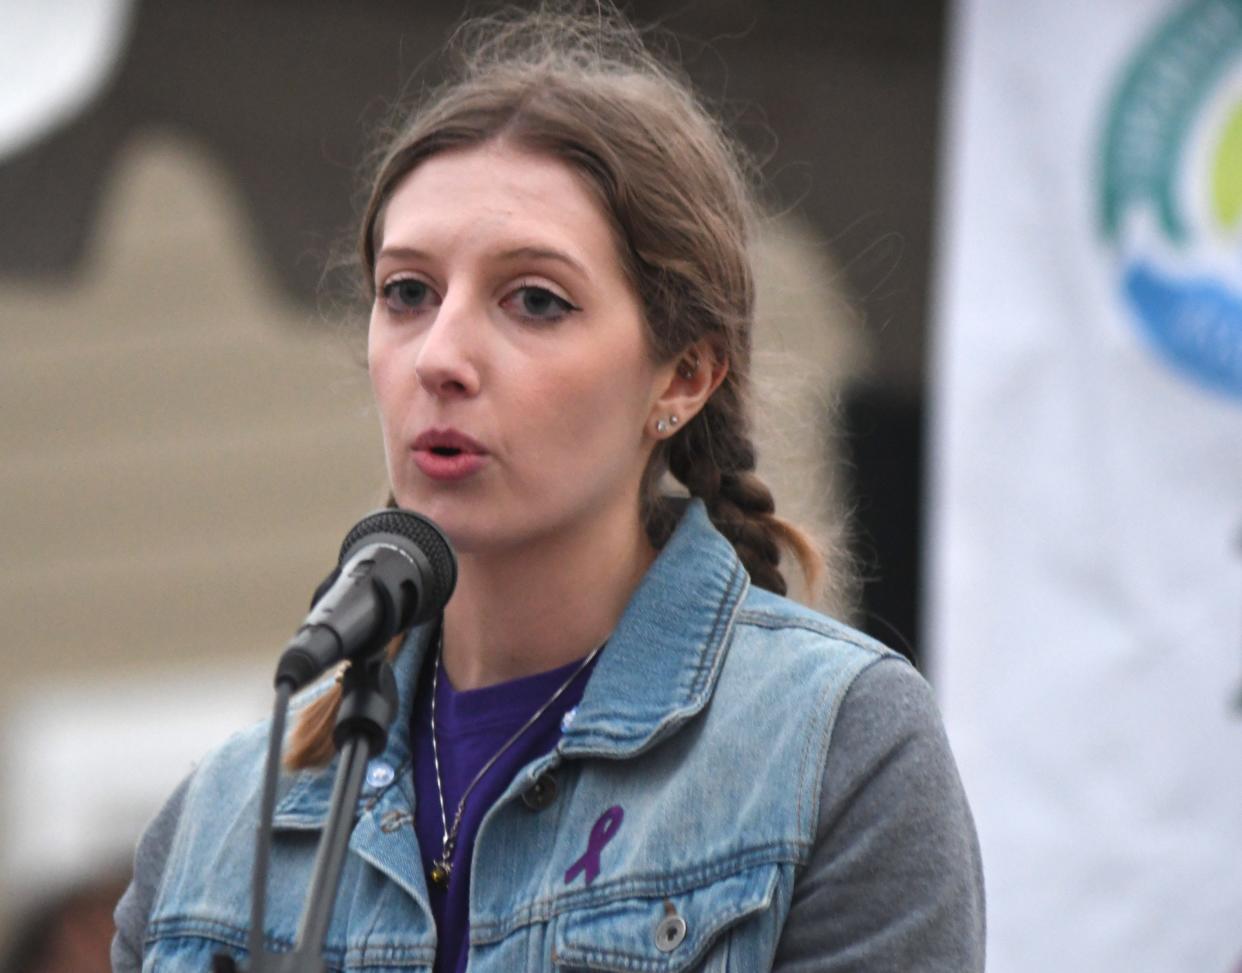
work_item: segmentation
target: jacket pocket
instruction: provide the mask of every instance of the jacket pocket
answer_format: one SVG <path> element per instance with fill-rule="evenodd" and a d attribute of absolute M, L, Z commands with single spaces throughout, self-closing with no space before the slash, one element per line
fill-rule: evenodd
<path fill-rule="evenodd" d="M 565 913 L 556 927 L 553 960 L 561 969 L 631 973 L 680 973 L 704 961 L 727 930 L 771 905 L 779 874 L 778 864 L 750 868 L 705 885 L 661 897 L 618 898 Z"/>

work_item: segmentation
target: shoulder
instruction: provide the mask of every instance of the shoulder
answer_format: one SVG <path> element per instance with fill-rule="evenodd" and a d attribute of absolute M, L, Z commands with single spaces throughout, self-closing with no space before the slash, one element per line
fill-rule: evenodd
<path fill-rule="evenodd" d="M 114 911 L 114 936 L 111 948 L 112 967 L 116 973 L 139 970 L 142 963 L 143 944 L 150 914 L 165 871 L 167 860 L 181 817 L 190 778 L 184 778 L 145 830 L 135 851 L 131 882 Z"/>
<path fill-rule="evenodd" d="M 223 842 L 238 829 L 251 829 L 257 816 L 266 765 L 271 719 L 263 719 L 237 731 L 202 757 L 184 783 L 174 830 L 169 836 L 168 859 L 178 861 L 201 854 L 201 850 Z M 293 699 L 287 716 L 285 745 L 303 709 L 332 685 L 328 682 L 313 685 Z M 295 789 L 305 786 L 307 779 L 322 776 L 320 771 L 287 771 L 282 768 L 278 781 L 278 801 Z"/>
<path fill-rule="evenodd" d="M 909 661 L 877 640 L 840 621 L 784 597 L 752 586 L 738 606 L 725 668 L 735 670 L 735 678 L 746 680 L 777 680 L 787 682 L 791 700 L 807 694 L 816 695 L 822 703 L 830 703 L 835 712 L 861 674 L 878 665 L 895 674 L 890 677 L 904 684 L 925 685 Z"/>
<path fill-rule="evenodd" d="M 785 597 L 752 585 L 738 607 L 735 623 L 739 628 L 753 632 L 769 650 L 778 651 L 785 648 L 798 652 L 813 652 L 823 655 L 841 656 L 868 662 L 880 657 L 900 657 L 882 643 L 845 623 Z"/>
<path fill-rule="evenodd" d="M 830 815 L 895 756 L 905 769 L 900 776 L 902 784 L 916 789 L 933 779 L 955 782 L 957 775 L 932 689 L 911 662 L 882 643 L 844 623 L 770 592 L 752 588 L 740 605 L 720 687 L 727 698 L 758 697 L 763 708 L 779 708 L 781 722 L 795 726 L 805 742 L 806 771 L 814 777 L 814 790 L 828 799 L 820 802 L 819 831 L 825 826 L 824 813 Z"/>
<path fill-rule="evenodd" d="M 823 754 L 811 855 L 798 879 L 774 969 L 800 969 L 826 955 L 857 956 L 860 969 L 983 970 L 985 912 L 981 855 L 971 812 L 930 686 L 905 658 L 886 652 L 858 672 L 841 697 Z"/>
<path fill-rule="evenodd" d="M 131 883 L 114 912 L 115 934 L 112 945 L 112 964 L 115 971 L 137 971 L 141 968 L 145 942 L 160 901 L 171 881 L 175 882 L 181 859 L 186 856 L 188 847 L 220 816 L 221 798 L 232 801 L 252 786 L 248 769 L 263 752 L 268 723 L 264 722 L 238 732 L 206 755 L 180 783 L 145 829 L 136 849 Z"/>
<path fill-rule="evenodd" d="M 768 706 L 781 701 L 780 721 L 794 724 L 803 744 L 802 783 L 816 797 L 805 802 L 810 851 L 796 882 L 774 969 L 803 969 L 827 956 L 857 956 L 860 968 L 951 970 L 982 970 L 984 913 L 981 859 L 970 812 L 931 686 L 907 659 L 852 627 L 765 591 L 751 589 L 739 607 L 730 655 L 742 683 L 755 687 L 775 678 L 782 690 L 769 694 Z"/>
<path fill-rule="evenodd" d="M 894 683 L 916 694 L 926 685 L 911 665 L 901 656 L 854 628 L 782 597 L 752 588 L 737 604 L 709 706 L 705 713 L 705 739 L 719 736 L 729 741 L 734 766 L 745 765 L 752 780 L 761 781 L 774 802 L 779 794 L 794 794 L 790 807 L 799 841 L 810 845 L 816 833 L 830 752 L 854 745 L 837 733 L 843 712 L 859 708 L 852 703 L 856 686 L 868 687 L 871 670 L 885 670 L 875 691 L 865 692 L 865 722 L 879 721 L 894 740 L 904 719 L 885 696 L 886 688 Z"/>

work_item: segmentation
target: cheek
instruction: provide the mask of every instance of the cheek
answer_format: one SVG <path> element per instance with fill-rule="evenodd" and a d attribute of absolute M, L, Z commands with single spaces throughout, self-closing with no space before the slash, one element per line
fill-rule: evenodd
<path fill-rule="evenodd" d="M 374 323 L 371 319 L 368 323 L 366 350 L 366 361 L 368 373 L 371 383 L 373 392 L 377 391 L 377 373 L 383 361 L 378 347 L 377 330 Z"/>
<path fill-rule="evenodd" d="M 391 426 L 392 411 L 397 405 L 396 398 L 397 384 L 392 352 L 376 338 L 376 330 L 372 327 L 368 334 L 367 357 L 367 366 L 373 398 L 375 402 L 382 427 L 386 430 Z"/>
<path fill-rule="evenodd" d="M 555 431 L 554 438 L 559 448 L 569 453 L 568 463 L 600 464 L 615 469 L 629 469 L 643 446 L 643 431 L 649 407 L 649 376 L 641 369 L 614 365 L 610 367 L 577 368 L 558 375 L 552 382 L 543 382 L 524 405 L 527 415 L 542 414 L 545 425 Z M 619 359 L 600 356 L 598 363 L 616 363 Z"/>

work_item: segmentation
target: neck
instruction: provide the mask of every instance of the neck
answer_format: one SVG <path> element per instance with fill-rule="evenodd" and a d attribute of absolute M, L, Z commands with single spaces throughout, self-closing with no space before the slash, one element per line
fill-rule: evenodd
<path fill-rule="evenodd" d="M 443 652 L 445 669 L 453 685 L 460 690 L 474 689 L 546 671 L 582 658 L 609 637 L 631 596 L 656 554 L 637 519 L 630 517 L 611 526 L 594 523 L 588 529 L 566 532 L 515 549 L 461 555 L 456 590 L 445 611 Z"/>

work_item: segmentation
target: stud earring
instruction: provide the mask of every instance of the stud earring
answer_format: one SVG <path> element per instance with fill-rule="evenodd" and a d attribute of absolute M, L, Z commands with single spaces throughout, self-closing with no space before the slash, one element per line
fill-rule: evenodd
<path fill-rule="evenodd" d="M 656 432 L 657 434 L 662 435 L 668 430 L 668 423 L 663 419 L 658 419 L 655 426 Z"/>
<path fill-rule="evenodd" d="M 692 354 L 688 360 L 683 360 L 678 367 L 678 372 L 681 377 L 685 379 L 691 379 L 696 373 L 700 364 L 700 357 L 696 354 Z"/>
<path fill-rule="evenodd" d="M 668 421 L 670 426 L 675 427 L 679 424 L 680 420 L 676 414 L 670 414 Z"/>

